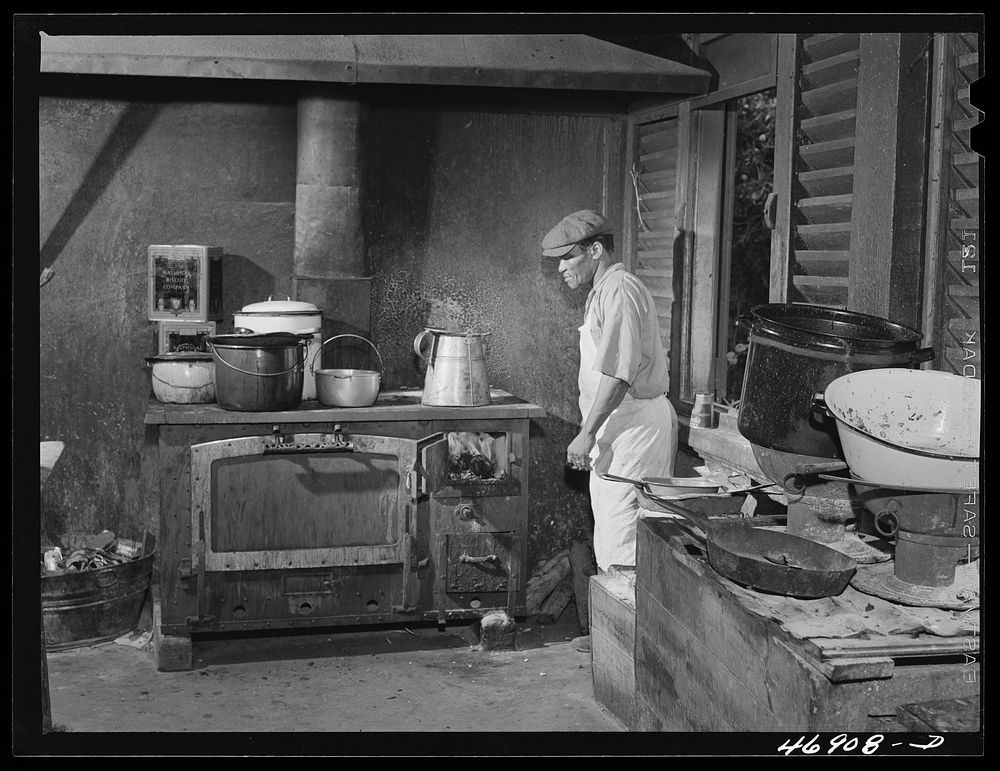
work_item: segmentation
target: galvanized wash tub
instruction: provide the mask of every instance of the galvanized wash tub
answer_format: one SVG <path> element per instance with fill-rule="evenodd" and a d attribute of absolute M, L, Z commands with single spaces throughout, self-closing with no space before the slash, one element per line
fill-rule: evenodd
<path fill-rule="evenodd" d="M 41 577 L 42 613 L 46 650 L 60 650 L 91 645 L 112 640 L 133 629 L 139 622 L 149 589 L 155 555 L 155 539 L 147 534 L 143 548 L 143 556 L 132 561 L 97 569 Z"/>

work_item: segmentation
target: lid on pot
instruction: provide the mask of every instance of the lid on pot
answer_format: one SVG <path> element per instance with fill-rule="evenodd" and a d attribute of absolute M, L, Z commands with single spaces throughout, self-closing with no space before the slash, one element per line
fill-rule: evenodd
<path fill-rule="evenodd" d="M 203 352 L 176 351 L 178 352 L 165 352 L 144 358 L 148 363 L 161 362 L 184 362 L 213 361 L 211 353 Z"/>
<path fill-rule="evenodd" d="M 813 335 L 822 338 L 893 343 L 915 343 L 923 337 L 919 331 L 884 318 L 854 311 L 800 303 L 775 303 L 752 306 L 750 314 L 758 325 L 767 331 L 772 331 L 775 327 L 790 331 Z"/>
<path fill-rule="evenodd" d="M 759 304 L 751 308 L 748 315 L 752 318 L 751 335 L 802 344 L 809 348 L 845 350 L 849 353 L 869 353 L 910 354 L 916 350 L 923 335 L 919 331 L 884 318 L 847 310 L 797 303 Z"/>
<path fill-rule="evenodd" d="M 229 334 L 219 335 L 208 338 L 209 345 L 217 346 L 243 348 L 284 348 L 297 346 L 303 341 L 311 340 L 314 335 L 292 332 L 271 332 L 273 333 L 250 334 Z"/>
<path fill-rule="evenodd" d="M 449 336 L 465 338 L 466 337 L 488 337 L 493 336 L 491 332 L 471 330 L 449 329 L 430 327 L 426 327 L 424 331 L 441 336 Z"/>
<path fill-rule="evenodd" d="M 240 313 L 265 314 L 315 314 L 322 311 L 316 305 L 307 302 L 291 300 L 290 298 L 278 299 L 269 296 L 267 301 L 253 303 L 245 306 L 241 309 Z"/>

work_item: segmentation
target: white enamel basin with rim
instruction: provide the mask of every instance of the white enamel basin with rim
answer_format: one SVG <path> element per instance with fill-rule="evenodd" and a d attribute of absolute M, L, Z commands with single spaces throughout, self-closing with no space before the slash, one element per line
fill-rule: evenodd
<path fill-rule="evenodd" d="M 862 479 L 890 487 L 969 491 L 979 489 L 981 381 L 940 371 L 897 368 L 861 370 L 835 379 L 818 399 L 835 419 L 846 462 L 853 473 Z"/>

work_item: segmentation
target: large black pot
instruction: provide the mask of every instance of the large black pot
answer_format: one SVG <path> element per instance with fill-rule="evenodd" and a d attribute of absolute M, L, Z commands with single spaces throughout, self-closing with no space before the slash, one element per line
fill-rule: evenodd
<path fill-rule="evenodd" d="M 933 348 L 917 348 L 922 335 L 916 330 L 875 316 L 817 306 L 788 303 L 757 305 L 738 321 L 738 325 L 749 332 L 749 346 L 739 411 L 738 430 L 752 443 L 771 450 L 821 458 L 843 458 L 834 419 L 814 409 L 813 397 L 836 378 L 857 370 L 893 367 L 912 368 L 933 358 Z"/>
<path fill-rule="evenodd" d="M 254 412 L 292 410 L 300 406 L 303 396 L 304 370 L 304 351 L 312 335 L 287 332 L 277 332 L 266 334 L 234 334 L 211 337 L 207 342 L 215 361 L 215 380 L 216 402 L 226 410 Z"/>

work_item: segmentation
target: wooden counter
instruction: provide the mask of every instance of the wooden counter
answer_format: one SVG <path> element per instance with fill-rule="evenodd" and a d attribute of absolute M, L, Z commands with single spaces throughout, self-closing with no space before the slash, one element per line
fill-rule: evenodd
<path fill-rule="evenodd" d="M 709 565 L 698 540 L 669 519 L 649 518 L 640 520 L 637 539 L 635 677 L 638 693 L 668 731 L 769 731 L 856 732 L 905 730 L 896 717 L 899 706 L 936 699 L 972 698 L 980 694 L 978 611 L 965 614 L 928 608 L 911 609 L 861 594 L 850 587 L 836 598 L 804 600 L 768 595 L 743 588 L 716 573 Z M 944 636 L 925 633 L 928 627 L 942 628 Z"/>

